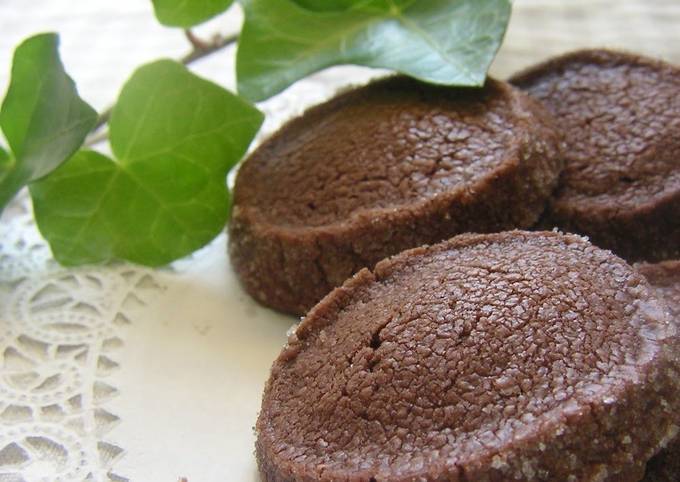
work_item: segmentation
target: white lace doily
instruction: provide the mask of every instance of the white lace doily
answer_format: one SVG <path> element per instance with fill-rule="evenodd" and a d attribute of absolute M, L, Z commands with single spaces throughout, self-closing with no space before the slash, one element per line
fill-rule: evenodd
<path fill-rule="evenodd" d="M 226 236 L 222 235 L 204 249 L 164 270 L 151 270 L 126 264 L 68 269 L 55 265 L 31 218 L 29 202 L 24 193 L 0 219 L 0 481 L 162 480 L 175 481 L 185 477 L 190 481 L 258 481 L 253 453 L 254 441 L 252 430 L 270 365 L 286 338 L 285 332 L 295 320 L 257 306 L 239 287 L 226 259 Z M 110 101 L 136 64 L 162 56 L 179 56 L 187 48 L 180 32 L 159 27 L 151 15 L 149 0 L 119 0 L 113 3 L 72 0 L 66 10 L 62 1 L 34 0 L 28 10 L 23 0 L 5 0 L 0 7 L 0 91 L 4 91 L 13 46 L 30 33 L 48 30 L 61 31 L 63 59 L 87 100 L 100 109 Z M 622 47 L 676 61 L 680 60 L 680 7 L 676 0 L 571 0 L 516 0 L 514 16 L 505 45 L 492 71 L 501 76 L 553 54 L 582 46 Z M 261 105 L 268 117 L 259 139 L 271 133 L 282 122 L 351 83 L 363 82 L 376 71 L 342 66 L 317 74 Z M 199 73 L 233 89 L 233 50 L 227 50 L 194 66 Z M 199 29 L 199 33 L 237 29 L 241 13 L 236 11 Z"/>
<path fill-rule="evenodd" d="M 35 228 L 26 195 L 22 194 L 10 208 L 6 219 L 0 226 L 0 347 L 2 367 L 0 384 L 0 480 L 125 480 L 114 473 L 112 466 L 124 450 L 107 439 L 107 435 L 121 420 L 107 408 L 107 402 L 120 391 L 110 380 L 110 375 L 119 367 L 118 350 L 123 344 L 121 329 L 130 323 L 137 311 L 162 290 L 155 273 L 144 268 L 123 265 L 107 268 L 62 269 L 51 260 L 47 247 Z"/>

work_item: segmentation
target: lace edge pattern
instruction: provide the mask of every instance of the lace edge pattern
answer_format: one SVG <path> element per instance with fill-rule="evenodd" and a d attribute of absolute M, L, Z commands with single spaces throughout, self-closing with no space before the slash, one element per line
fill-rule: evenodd
<path fill-rule="evenodd" d="M 52 261 L 48 248 L 35 227 L 28 199 L 24 194 L 14 203 L 12 216 L 5 216 L 0 227 L 0 399 L 0 481 L 126 481 L 125 477 L 115 473 L 114 464 L 124 453 L 124 448 L 107 441 L 107 436 L 121 419 L 107 408 L 108 402 L 118 395 L 119 389 L 111 382 L 111 375 L 119 368 L 116 353 L 124 344 L 125 329 L 164 288 L 155 271 L 125 264 L 106 267 L 88 267 L 65 270 Z"/>

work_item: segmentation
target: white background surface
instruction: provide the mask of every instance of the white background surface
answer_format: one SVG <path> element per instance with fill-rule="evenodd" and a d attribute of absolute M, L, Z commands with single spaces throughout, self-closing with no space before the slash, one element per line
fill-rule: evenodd
<path fill-rule="evenodd" d="M 190 481 L 257 481 L 252 430 L 259 407 L 261 392 L 271 363 L 285 341 L 285 332 L 296 320 L 259 307 L 244 294 L 234 278 L 225 255 L 225 235 L 188 260 L 179 263 L 176 270 L 156 273 L 163 290 L 119 335 L 124 342 L 116 354 L 118 365 L 108 380 L 120 393 L 106 404 L 106 409 L 121 419 L 105 437 L 124 451 L 113 463 L 113 472 L 127 479 L 146 481 L 173 481 L 185 476 Z M 181 31 L 160 27 L 153 18 L 150 0 L 69 0 L 0 0 L 0 92 L 7 84 L 13 47 L 27 35 L 51 29 L 62 33 L 61 54 L 67 69 L 76 81 L 83 97 L 99 110 L 109 105 L 132 70 L 142 63 L 162 56 L 177 58 L 189 49 Z M 502 52 L 493 69 L 500 77 L 552 54 L 580 46 L 608 46 L 623 47 L 676 61 L 680 59 L 680 1 L 575 0 L 565 1 L 529 0 L 516 2 L 515 15 Z M 281 120 L 301 112 L 305 106 L 329 96 L 337 87 L 365 79 L 370 71 L 358 68 L 334 68 L 298 85 L 261 106 L 269 113 L 265 132 L 271 131 Z M 234 86 L 233 47 L 195 65 L 194 71 L 230 88 Z M 208 36 L 215 31 L 230 33 L 238 28 L 241 13 L 236 10 L 198 29 L 198 33 Z"/>
<path fill-rule="evenodd" d="M 256 418 L 263 386 L 271 363 L 285 341 L 285 333 L 296 319 L 273 313 L 254 304 L 241 290 L 228 267 L 224 236 L 198 256 L 185 273 L 168 284 L 168 290 L 130 329 L 123 352 L 118 385 L 123 393 L 109 406 L 122 420 L 120 428 L 112 432 L 110 438 L 128 452 L 116 466 L 116 472 L 134 480 L 174 480 L 183 475 L 191 481 L 257 480 L 252 429 Z"/>

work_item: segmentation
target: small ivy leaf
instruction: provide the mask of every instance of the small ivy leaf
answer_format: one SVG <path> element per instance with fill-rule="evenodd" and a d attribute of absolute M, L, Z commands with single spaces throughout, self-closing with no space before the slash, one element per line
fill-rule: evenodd
<path fill-rule="evenodd" d="M 72 155 L 82 144 L 87 134 L 96 123 L 97 113 L 79 97 L 73 81 L 65 72 L 58 53 L 58 35 L 51 33 L 37 35 L 26 40 L 15 50 L 9 88 L 0 111 L 0 125 L 10 146 L 15 162 L 0 184 L 0 209 L 26 184 L 47 174 Z"/>
<path fill-rule="evenodd" d="M 102 262 L 117 258 L 152 266 L 162 265 L 193 252 L 210 241 L 224 228 L 229 212 L 229 199 L 226 183 L 227 172 L 242 156 L 262 123 L 263 115 L 251 105 L 217 85 L 196 76 L 175 61 L 161 60 L 139 68 L 125 85 L 111 116 L 110 127 L 111 146 L 117 161 L 92 151 L 81 151 L 49 176 L 31 185 L 36 220 L 41 231 L 50 244 L 55 258 L 64 265 Z"/>
<path fill-rule="evenodd" d="M 331 65 L 350 64 L 392 69 L 428 82 L 446 85 L 480 86 L 503 38 L 511 10 L 511 0 L 428 0 L 410 1 L 368 0 L 356 3 L 350 10 L 337 12 L 313 12 L 289 0 L 243 0 L 246 17 L 239 41 L 237 56 L 238 92 L 250 100 L 259 101 L 271 97 L 301 78 Z"/>
<path fill-rule="evenodd" d="M 107 219 L 107 214 L 119 204 L 118 209 L 130 210 L 128 193 L 124 192 L 124 176 L 118 177 L 121 170 L 110 158 L 94 151 L 81 150 L 48 176 L 32 184 L 29 188 L 33 202 L 35 219 L 42 234 L 46 238 L 57 261 L 65 265 L 102 262 L 114 258 L 114 224 Z"/>
<path fill-rule="evenodd" d="M 152 0 L 154 8 L 155 14 L 159 22 L 167 26 L 176 27 L 188 28 L 204 22 L 217 15 L 227 10 L 233 2 L 233 0 Z"/>

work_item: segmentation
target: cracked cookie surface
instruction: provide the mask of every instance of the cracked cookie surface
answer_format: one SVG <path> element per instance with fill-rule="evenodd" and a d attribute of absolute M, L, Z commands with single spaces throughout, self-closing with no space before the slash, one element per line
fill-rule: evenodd
<path fill-rule="evenodd" d="M 265 481 L 358 480 L 570 480 L 641 480 L 645 464 L 674 429 L 680 405 L 674 328 L 650 285 L 624 261 L 576 236 L 515 231 L 488 235 L 461 235 L 438 245 L 410 250 L 378 264 L 373 271 L 364 269 L 323 299 L 304 319 L 273 366 L 257 424 L 256 456 Z"/>
<path fill-rule="evenodd" d="M 557 191 L 541 225 L 586 235 L 597 245 L 612 250 L 629 261 L 644 260 L 656 261 L 680 256 L 680 120 L 680 68 L 655 60 L 625 53 L 602 50 L 585 50 L 555 58 L 514 76 L 510 81 L 544 104 L 557 120 L 564 135 L 566 164 Z"/>
<path fill-rule="evenodd" d="M 263 304 L 301 315 L 322 297 L 362 267 L 371 267 L 383 258 L 409 248 L 437 242 L 463 232 L 490 232 L 529 226 L 536 221 L 557 181 L 562 161 L 552 119 L 543 108 L 511 85 L 490 79 L 482 89 L 447 88 L 428 85 L 402 77 L 391 77 L 342 94 L 294 119 L 261 146 L 242 165 L 234 187 L 234 208 L 229 228 L 229 247 L 232 263 L 247 291 Z"/>

